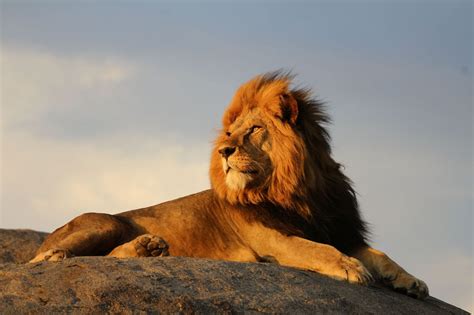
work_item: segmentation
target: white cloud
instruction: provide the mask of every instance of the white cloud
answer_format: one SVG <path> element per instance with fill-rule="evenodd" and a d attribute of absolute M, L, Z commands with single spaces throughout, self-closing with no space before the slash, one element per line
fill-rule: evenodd
<path fill-rule="evenodd" d="M 110 212 L 114 213 L 150 205 L 209 187 L 207 175 L 209 144 L 176 143 L 167 135 L 161 134 L 155 137 L 136 136 L 130 130 L 106 135 L 95 135 L 83 142 L 49 135 L 32 133 L 35 120 L 42 126 L 48 121 L 41 118 L 57 111 L 87 112 L 98 116 L 98 121 L 108 119 L 105 115 L 114 115 L 114 104 L 124 85 L 135 80 L 139 68 L 136 63 L 116 57 L 67 56 L 43 52 L 2 48 L 1 64 L 2 72 L 1 98 L 2 118 L 1 218 L 0 225 L 6 228 L 29 228 L 50 231 L 84 211 Z M 100 111 L 93 106 L 104 103 L 106 108 Z M 91 106 L 89 100 L 94 101 Z"/>
<path fill-rule="evenodd" d="M 132 78 L 137 69 L 136 65 L 122 59 L 111 56 L 101 57 L 89 57 L 83 56 L 69 57 L 43 52 L 21 50 L 2 47 L 2 53 L 0 57 L 0 64 L 2 71 L 2 95 L 1 99 L 3 112 L 3 121 L 7 126 L 18 123 L 26 123 L 35 118 L 45 110 L 76 105 L 74 99 L 86 94 L 95 95 L 112 94 L 120 83 Z"/>
<path fill-rule="evenodd" d="M 4 172 L 2 180 L 3 211 L 3 228 L 29 228 L 50 231 L 66 222 L 76 215 L 86 211 L 109 212 L 113 213 L 151 205 L 208 188 L 207 170 L 208 166 L 208 146 L 204 144 L 173 144 L 169 140 L 157 139 L 141 141 L 134 139 L 99 139 L 95 142 L 73 143 L 53 141 L 29 135 L 17 133 L 5 139 L 3 157 Z"/>

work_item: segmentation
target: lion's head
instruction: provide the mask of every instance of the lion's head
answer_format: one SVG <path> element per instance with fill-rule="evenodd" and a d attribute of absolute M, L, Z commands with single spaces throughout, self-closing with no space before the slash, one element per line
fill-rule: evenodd
<path fill-rule="evenodd" d="M 223 128 L 217 138 L 212 152 L 210 174 L 212 186 L 218 196 L 233 204 L 256 205 L 263 203 L 269 203 L 299 212 L 303 216 L 311 216 L 311 211 L 308 206 L 308 199 L 311 194 L 322 191 L 326 181 L 322 176 L 331 173 L 331 168 L 338 169 L 339 165 L 330 158 L 329 136 L 322 125 L 329 120 L 323 112 L 321 104 L 313 99 L 308 89 L 290 89 L 292 76 L 278 71 L 258 76 L 241 86 L 237 91 L 223 117 Z"/>

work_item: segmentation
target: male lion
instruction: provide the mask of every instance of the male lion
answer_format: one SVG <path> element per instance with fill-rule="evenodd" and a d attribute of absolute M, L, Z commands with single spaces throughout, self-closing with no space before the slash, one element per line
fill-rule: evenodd
<path fill-rule="evenodd" d="M 58 261 L 74 255 L 104 255 L 115 257 L 186 256 L 249 262 L 269 261 L 292 267 L 311 270 L 334 278 L 367 285 L 373 277 L 393 288 L 420 299 L 429 296 L 426 284 L 408 273 L 382 252 L 368 246 L 366 225 L 360 216 L 355 193 L 348 178 L 342 173 L 340 165 L 332 159 L 328 131 L 322 126 L 330 120 L 323 111 L 322 104 L 312 98 L 309 89 L 290 89 L 291 76 L 280 71 L 257 76 L 239 88 L 224 115 L 222 131 L 215 142 L 211 157 L 210 176 L 212 189 L 154 206 L 113 215 L 97 213 L 83 214 L 53 232 L 44 242 L 31 262 L 45 261 Z"/>

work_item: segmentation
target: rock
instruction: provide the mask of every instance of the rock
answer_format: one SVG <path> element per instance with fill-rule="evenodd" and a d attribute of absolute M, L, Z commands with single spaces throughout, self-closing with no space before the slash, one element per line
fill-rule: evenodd
<path fill-rule="evenodd" d="M 46 233 L 29 230 L 12 230 L 0 229 L 0 263 L 24 263 L 33 258 L 36 250 L 41 244 L 48 234 Z"/>
<path fill-rule="evenodd" d="M 179 257 L 121 259 L 101 257 L 76 257 L 57 263 L 43 262 L 31 264 L 0 263 L 0 313 L 5 314 L 31 313 L 38 314 L 71 313 L 75 314 L 90 313 L 134 313 L 197 313 L 201 314 L 216 313 L 294 313 L 387 314 L 411 313 L 416 314 L 468 314 L 462 310 L 431 297 L 423 302 L 382 288 L 358 286 L 334 280 L 312 272 L 263 263 L 241 263 Z"/>

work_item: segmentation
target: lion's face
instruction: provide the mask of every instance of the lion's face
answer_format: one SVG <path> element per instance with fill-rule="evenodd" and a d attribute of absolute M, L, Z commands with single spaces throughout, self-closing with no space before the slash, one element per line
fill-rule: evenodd
<path fill-rule="evenodd" d="M 259 109 L 254 109 L 248 113 L 240 115 L 236 120 L 225 129 L 216 144 L 221 161 L 226 183 L 228 189 L 236 191 L 265 186 L 269 185 L 269 179 L 273 169 L 271 158 L 272 152 L 272 135 L 268 128 L 270 123 L 265 114 Z"/>
<path fill-rule="evenodd" d="M 306 160 L 306 148 L 304 140 L 297 127 L 298 105 L 288 88 L 289 81 L 283 78 L 269 82 L 264 81 L 262 77 L 257 77 L 240 87 L 223 117 L 223 127 L 215 142 L 214 149 L 212 153 L 210 175 L 213 188 L 221 198 L 225 199 L 232 203 L 255 204 L 263 202 L 270 202 L 278 204 L 290 203 L 294 196 L 306 193 L 301 183 L 307 177 L 305 172 Z"/>

